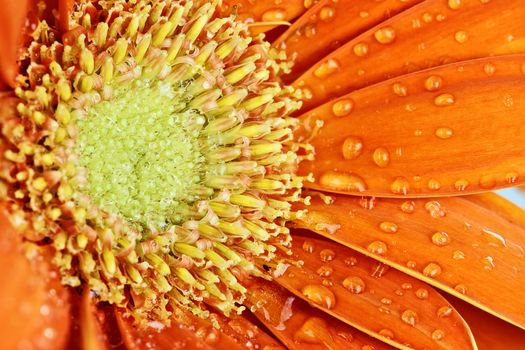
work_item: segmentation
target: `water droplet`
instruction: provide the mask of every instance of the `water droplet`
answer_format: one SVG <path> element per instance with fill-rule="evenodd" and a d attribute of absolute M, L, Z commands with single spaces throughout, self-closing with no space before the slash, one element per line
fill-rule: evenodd
<path fill-rule="evenodd" d="M 507 93 L 503 95 L 503 104 L 504 106 L 509 108 L 513 106 L 514 105 L 514 101 L 513 96 Z"/>
<path fill-rule="evenodd" d="M 415 210 L 415 202 L 413 201 L 406 201 L 401 204 L 401 211 L 403 211 L 405 213 L 409 213 L 409 214 L 414 212 Z"/>
<path fill-rule="evenodd" d="M 398 225 L 392 222 L 388 222 L 384 221 L 386 222 L 381 222 L 379 225 L 380 230 L 386 233 L 394 233 L 398 231 Z"/>
<path fill-rule="evenodd" d="M 459 43 L 465 43 L 468 39 L 468 33 L 465 31 L 459 31 L 455 33 L 455 40 Z"/>
<path fill-rule="evenodd" d="M 461 260 L 465 259 L 465 254 L 464 252 L 460 250 L 457 250 L 453 252 L 453 259 L 456 260 Z"/>
<path fill-rule="evenodd" d="M 357 259 L 354 257 L 348 257 L 344 259 L 344 261 L 345 265 L 349 266 L 353 266 L 357 265 Z"/>
<path fill-rule="evenodd" d="M 365 57 L 367 54 L 368 56 L 369 48 L 368 44 L 361 42 L 354 45 L 353 50 L 354 54 L 359 57 Z"/>
<path fill-rule="evenodd" d="M 446 16 L 444 14 L 440 13 L 439 12 L 436 16 L 436 20 L 439 22 L 443 22 L 446 18 Z"/>
<path fill-rule="evenodd" d="M 417 263 L 414 261 L 408 261 L 406 264 L 406 266 L 412 269 L 415 269 L 417 267 Z"/>
<path fill-rule="evenodd" d="M 395 179 L 390 186 L 390 191 L 391 189 L 392 193 L 406 195 L 408 192 L 410 188 L 410 184 L 409 184 L 407 179 L 403 177 L 400 176 Z"/>
<path fill-rule="evenodd" d="M 496 67 L 494 65 L 490 63 L 486 63 L 484 66 L 484 71 L 488 76 L 492 76 L 495 72 L 496 71 Z"/>
<path fill-rule="evenodd" d="M 315 247 L 314 246 L 313 242 L 309 241 L 304 241 L 302 247 L 303 250 L 308 253 L 312 253 L 313 252 Z"/>
<path fill-rule="evenodd" d="M 444 246 L 450 243 L 450 240 L 448 234 L 445 232 L 441 232 L 441 231 L 433 234 L 431 239 L 432 239 L 433 244 L 434 244 L 441 247 L 442 246 Z"/>
<path fill-rule="evenodd" d="M 334 308 L 336 300 L 334 293 L 331 290 L 324 286 L 315 284 L 310 284 L 303 287 L 301 291 L 304 296 L 309 300 L 314 303 L 322 306 L 328 309 Z"/>
<path fill-rule="evenodd" d="M 351 136 L 350 136 L 345 139 L 343 144 L 342 147 L 342 151 L 344 159 L 349 160 L 356 159 L 361 154 L 363 147 L 363 143 L 361 139 L 357 137 Z"/>
<path fill-rule="evenodd" d="M 329 266 L 323 265 L 316 271 L 319 276 L 322 277 L 327 277 L 331 276 L 333 272 L 333 268 Z"/>
<path fill-rule="evenodd" d="M 323 319 L 315 317 L 309 317 L 304 323 L 299 330 L 294 333 L 294 341 L 301 342 L 313 344 L 322 344 L 326 341 L 330 341 L 331 336 L 325 321 Z"/>
<path fill-rule="evenodd" d="M 320 259 L 324 262 L 329 262 L 335 259 L 335 253 L 333 250 L 329 249 L 322 249 L 320 253 Z"/>
<path fill-rule="evenodd" d="M 348 99 L 341 99 L 333 104 L 332 107 L 332 112 L 335 116 L 340 117 L 346 116 L 346 115 L 350 114 L 353 109 L 354 104 L 352 100 Z"/>
<path fill-rule="evenodd" d="M 394 292 L 394 294 L 398 295 L 399 296 L 403 296 L 404 294 L 404 292 L 402 290 L 398 289 L 397 288 Z"/>
<path fill-rule="evenodd" d="M 412 289 L 412 284 L 407 282 L 405 284 L 404 282 L 401 286 L 401 288 L 405 290 Z"/>
<path fill-rule="evenodd" d="M 495 265 L 494 260 L 494 258 L 490 256 L 487 256 L 483 258 L 482 257 L 481 262 L 482 264 L 484 269 L 489 270 L 489 271 L 494 269 Z"/>
<path fill-rule="evenodd" d="M 388 44 L 392 43 L 395 39 L 395 31 L 392 27 L 388 26 L 378 29 L 374 34 L 375 39 L 381 44 Z"/>
<path fill-rule="evenodd" d="M 425 89 L 429 91 L 436 91 L 440 89 L 442 85 L 442 79 L 440 76 L 432 75 L 433 76 L 429 76 L 425 81 Z"/>
<path fill-rule="evenodd" d="M 496 186 L 496 180 L 490 175 L 482 175 L 479 181 L 479 186 L 484 189 L 490 189 Z"/>
<path fill-rule="evenodd" d="M 454 95 L 447 93 L 437 96 L 434 100 L 434 104 L 439 107 L 449 106 L 455 103 Z"/>
<path fill-rule="evenodd" d="M 438 341 L 442 340 L 443 339 L 445 335 L 444 331 L 437 329 L 434 331 L 433 331 L 431 336 L 433 340 Z"/>
<path fill-rule="evenodd" d="M 437 316 L 441 318 L 450 316 L 452 313 L 452 308 L 448 306 L 443 306 L 439 308 L 437 312 Z"/>
<path fill-rule="evenodd" d="M 313 38 L 317 33 L 315 24 L 308 24 L 303 27 L 304 35 L 308 38 Z"/>
<path fill-rule="evenodd" d="M 363 292 L 365 288 L 365 283 L 360 277 L 354 276 L 348 276 L 350 277 L 346 277 L 343 281 L 343 285 L 346 289 L 355 294 L 359 294 Z"/>
<path fill-rule="evenodd" d="M 322 284 L 324 286 L 329 287 L 333 287 L 333 283 L 332 281 L 327 279 L 323 279 Z"/>
<path fill-rule="evenodd" d="M 415 292 L 417 298 L 422 299 L 427 299 L 429 294 L 427 289 L 421 288 L 417 290 L 416 293 Z"/>
<path fill-rule="evenodd" d="M 448 0 L 448 5 L 450 9 L 454 10 L 458 10 L 462 5 L 462 0 Z"/>
<path fill-rule="evenodd" d="M 388 150 L 382 147 L 379 147 L 374 150 L 373 155 L 373 160 L 375 164 L 379 167 L 387 167 L 390 161 L 390 155 L 388 151 Z"/>
<path fill-rule="evenodd" d="M 398 96 L 403 97 L 407 96 L 408 92 L 406 87 L 400 83 L 394 83 L 392 86 L 393 92 Z"/>
<path fill-rule="evenodd" d="M 363 197 L 359 199 L 359 205 L 363 208 L 368 210 L 372 210 L 375 206 L 376 199 L 374 198 L 376 197 Z"/>
<path fill-rule="evenodd" d="M 379 301 L 383 304 L 388 305 L 392 304 L 392 300 L 388 298 L 383 298 Z"/>
<path fill-rule="evenodd" d="M 441 266 L 436 263 L 429 263 L 423 270 L 423 274 L 428 277 L 434 277 L 438 275 L 442 272 Z"/>
<path fill-rule="evenodd" d="M 334 59 L 329 59 L 325 62 L 324 62 L 315 69 L 314 74 L 317 78 L 323 79 L 326 78 L 337 71 L 339 68 L 339 63 Z"/>
<path fill-rule="evenodd" d="M 464 179 L 460 179 L 455 182 L 454 186 L 457 191 L 464 191 L 469 185 L 470 184 L 468 180 Z"/>
<path fill-rule="evenodd" d="M 359 176 L 355 174 L 351 173 L 341 173 L 334 171 L 330 171 L 323 174 L 320 178 L 320 184 L 335 190 L 364 192 L 367 188 L 366 184 L 363 179 Z"/>
<path fill-rule="evenodd" d="M 376 254 L 381 255 L 385 254 L 387 251 L 387 244 L 381 241 L 373 241 L 368 245 L 367 250 L 372 253 Z"/>
<path fill-rule="evenodd" d="M 361 18 L 365 18 L 369 17 L 369 12 L 365 11 L 361 11 L 359 14 L 359 15 Z"/>
<path fill-rule="evenodd" d="M 519 178 L 519 174 L 516 172 L 507 172 L 509 173 L 505 174 L 505 181 L 510 184 L 512 184 L 516 183 Z"/>
<path fill-rule="evenodd" d="M 435 134 L 438 138 L 445 139 L 451 138 L 453 135 L 453 130 L 449 128 L 446 127 L 436 128 Z"/>
<path fill-rule="evenodd" d="M 417 324 L 418 317 L 416 312 L 412 310 L 408 309 L 404 311 L 401 316 L 402 321 L 412 326 L 415 326 L 416 322 Z"/>
<path fill-rule="evenodd" d="M 430 190 L 435 191 L 439 190 L 441 188 L 441 184 L 440 183 L 437 179 L 432 178 L 428 180 L 427 187 Z"/>
<path fill-rule="evenodd" d="M 265 22 L 284 21 L 286 18 L 286 11 L 282 9 L 272 9 L 263 13 L 262 17 L 262 21 Z"/>
<path fill-rule="evenodd" d="M 444 217 L 446 213 L 442 210 L 441 205 L 438 201 L 430 201 L 426 203 L 425 204 L 425 208 L 430 215 L 434 218 Z"/>
<path fill-rule="evenodd" d="M 391 330 L 387 329 L 383 329 L 379 331 L 379 334 L 384 337 L 389 339 L 393 339 L 394 338 L 394 334 Z"/>
<path fill-rule="evenodd" d="M 456 291 L 464 295 L 466 294 L 467 290 L 466 286 L 462 284 L 457 284 L 454 288 Z"/>
<path fill-rule="evenodd" d="M 328 21 L 332 19 L 335 14 L 335 9 L 329 6 L 325 6 L 320 10 L 319 17 L 324 21 Z"/>
<path fill-rule="evenodd" d="M 422 16 L 423 21 L 428 24 L 432 22 L 433 18 L 432 14 L 428 12 L 425 12 Z"/>

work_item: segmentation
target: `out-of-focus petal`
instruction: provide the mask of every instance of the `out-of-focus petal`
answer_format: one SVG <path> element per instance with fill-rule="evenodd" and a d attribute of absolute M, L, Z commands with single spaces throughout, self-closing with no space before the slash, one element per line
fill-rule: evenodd
<path fill-rule="evenodd" d="M 472 193 L 516 185 L 525 181 L 525 143 L 512 140 L 525 140 L 525 55 L 511 55 L 462 62 L 414 73 L 359 90 L 314 109 L 301 117 L 303 128 L 297 134 L 302 139 L 309 140 L 315 148 L 315 160 L 301 162 L 300 173 L 314 173 L 317 182 L 306 186 L 333 192 L 380 196 L 403 196 L 426 197 Z"/>
<path fill-rule="evenodd" d="M 479 203 L 460 197 L 412 200 L 360 198 L 334 196 L 334 204 L 326 206 L 319 198 L 315 198 L 306 215 L 298 224 L 380 261 L 435 286 L 507 321 L 525 328 L 525 293 L 523 287 L 525 283 L 525 228 Z"/>

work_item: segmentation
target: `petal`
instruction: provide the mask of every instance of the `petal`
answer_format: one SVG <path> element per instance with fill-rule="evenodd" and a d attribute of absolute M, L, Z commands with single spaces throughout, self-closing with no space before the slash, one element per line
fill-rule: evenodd
<path fill-rule="evenodd" d="M 50 265 L 51 256 L 48 251 L 40 249 L 32 245 L 22 245 L 16 233 L 6 219 L 6 214 L 3 207 L 0 214 L 0 275 L 0 332 L 1 348 L 6 349 L 37 348 L 42 349 L 61 349 L 65 348 L 70 326 L 69 310 L 70 308 L 68 291 L 61 286 L 57 273 Z M 28 258 L 24 257 L 24 252 Z"/>
<path fill-rule="evenodd" d="M 349 0 L 343 0 L 337 1 L 325 0 L 312 7 L 302 16 L 294 22 L 287 31 L 272 44 L 275 47 L 285 50 L 288 57 L 293 59 L 294 65 L 291 73 L 282 78 L 287 82 L 291 82 L 302 73 L 331 52 L 364 31 L 394 15 L 422 1 L 423 0 L 412 0 L 404 1 L 392 0 L 368 2 Z M 311 44 L 315 39 L 315 45 Z"/>
<path fill-rule="evenodd" d="M 290 349 L 304 349 L 306 344 L 309 350 L 321 350 L 325 349 L 340 350 L 353 349 L 357 350 L 366 349 L 385 350 L 391 347 L 353 328 L 323 312 L 309 306 L 302 300 L 297 298 L 274 283 L 258 279 L 250 288 L 249 301 L 254 305 L 258 305 L 254 313 L 261 322 Z"/>
<path fill-rule="evenodd" d="M 89 290 L 85 289 L 77 303 L 79 318 L 78 330 L 81 349 L 90 350 L 107 350 L 111 348 L 109 339 L 115 331 L 115 328 L 105 327 L 108 323 L 104 311 L 96 307 L 96 300 L 93 299 L 93 296 Z M 71 341 L 79 340 L 77 338 Z"/>
<path fill-rule="evenodd" d="M 408 346 L 418 349 L 475 349 L 469 328 L 459 315 L 440 294 L 424 283 L 419 281 L 374 260 L 333 242 L 316 239 L 305 238 L 295 235 L 292 248 L 294 261 L 305 261 L 301 267 L 290 266 L 282 276 L 275 278 L 277 282 L 293 293 L 344 322 L 362 331 L 395 347 L 404 349 Z M 447 309 L 447 317 L 439 317 L 439 310 Z"/>
<path fill-rule="evenodd" d="M 482 205 L 461 197 L 411 200 L 360 198 L 335 196 L 333 205 L 326 205 L 319 198 L 315 198 L 306 215 L 297 225 L 307 228 L 433 285 L 507 321 L 525 328 L 525 293 L 523 287 L 525 283 L 525 228 Z"/>
<path fill-rule="evenodd" d="M 488 58 L 453 64 L 411 74 L 356 91 L 340 99 L 321 106 L 302 116 L 303 128 L 298 133 L 299 139 L 308 139 L 315 148 L 315 160 L 302 162 L 300 172 L 304 174 L 312 172 L 317 181 L 306 186 L 334 192 L 381 196 L 410 196 L 423 197 L 478 192 L 519 184 L 525 182 L 525 143 L 517 141 L 525 139 L 525 91 L 522 87 L 525 76 L 525 55 Z M 315 129 L 319 123 L 324 123 L 323 127 Z"/>
<path fill-rule="evenodd" d="M 310 97 L 305 101 L 304 110 L 308 110 L 332 98 L 380 81 L 411 72 L 452 62 L 484 57 L 525 52 L 525 28 L 522 24 L 525 20 L 525 8 L 520 0 L 498 1 L 456 1 L 428 0 L 382 23 L 352 40 L 312 67 L 294 83 L 295 86 L 308 88 Z M 367 45 L 367 54 L 363 55 L 356 45 Z M 334 68 L 327 70 L 322 67 L 328 65 Z"/>

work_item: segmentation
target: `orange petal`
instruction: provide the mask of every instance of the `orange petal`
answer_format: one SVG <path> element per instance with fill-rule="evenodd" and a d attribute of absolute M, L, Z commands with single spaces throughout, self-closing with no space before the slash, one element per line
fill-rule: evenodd
<path fill-rule="evenodd" d="M 86 350 L 108 350 L 110 349 L 108 337 L 110 329 L 104 329 L 104 322 L 105 317 L 103 311 L 97 309 L 96 302 L 92 297 L 91 292 L 87 289 L 85 289 L 78 304 L 79 310 L 79 327 L 78 327 L 80 338 L 81 349 Z"/>
<path fill-rule="evenodd" d="M 311 68 L 297 80 L 294 85 L 308 88 L 312 96 L 305 101 L 304 110 L 308 110 L 332 98 L 380 81 L 411 72 L 446 63 L 490 56 L 525 52 L 525 10 L 522 0 L 494 1 L 459 1 L 429 0 L 413 7 L 355 38 Z M 360 51 L 357 45 L 366 45 L 368 54 L 359 56 Z M 322 67 L 328 65 L 333 68 L 328 70 Z"/>
<path fill-rule="evenodd" d="M 525 331 L 490 315 L 489 315 L 467 303 L 451 296 L 446 296 L 450 303 L 458 310 L 469 325 L 475 337 L 479 350 L 497 350 L 520 349 L 525 348 Z"/>
<path fill-rule="evenodd" d="M 425 197 L 477 192 L 514 185 L 525 182 L 525 139 L 525 92 L 523 85 L 525 70 L 525 55 L 495 57 L 457 63 L 407 75 L 356 91 L 339 99 L 321 106 L 302 116 L 303 128 L 298 133 L 298 140 L 305 139 L 311 134 L 311 143 L 315 148 L 316 160 L 301 162 L 300 172 L 304 174 L 312 172 L 317 181 L 307 186 L 333 192 L 380 196 L 404 196 Z M 315 126 L 324 123 L 320 130 Z"/>
<path fill-rule="evenodd" d="M 459 315 L 440 294 L 426 284 L 365 256 L 333 242 L 316 239 L 305 238 L 295 235 L 292 248 L 294 261 L 305 261 L 301 267 L 290 266 L 282 276 L 275 278 L 277 282 L 293 293 L 344 322 L 372 336 L 400 349 L 405 349 L 409 346 L 418 349 L 474 349 L 475 347 L 469 328 Z M 446 310 L 446 317 L 439 317 Z"/>
<path fill-rule="evenodd" d="M 0 337 L 0 348 L 7 349 L 37 348 L 42 349 L 61 349 L 65 348 L 70 326 L 69 308 L 70 309 L 68 290 L 62 287 L 59 281 L 57 272 L 49 264 L 51 257 L 48 251 L 39 249 L 34 246 L 23 246 L 18 236 L 6 219 L 6 214 L 2 207 L 0 215 Z M 24 252 L 29 259 L 23 256 Z"/>
<path fill-rule="evenodd" d="M 290 82 L 295 79 L 302 73 L 331 52 L 364 31 L 394 15 L 422 1 L 423 0 L 412 0 L 404 1 L 392 0 L 368 2 L 357 2 L 353 0 L 342 0 L 336 1 L 324 0 L 309 9 L 305 14 L 295 21 L 289 29 L 273 43 L 274 47 L 281 48 L 287 52 L 288 57 L 293 58 L 294 64 L 291 74 L 284 76 L 283 80 Z M 315 41 L 314 46 L 311 41 Z"/>
<path fill-rule="evenodd" d="M 412 200 L 360 198 L 340 196 L 335 196 L 333 205 L 326 205 L 319 198 L 315 198 L 306 215 L 298 224 L 380 261 L 435 286 L 507 321 L 525 328 L 525 255 L 525 228 L 507 219 L 483 205 L 461 197 L 441 198 L 433 200 L 425 199 Z"/>
<path fill-rule="evenodd" d="M 381 350 L 391 349 L 388 345 L 370 337 L 321 311 L 309 306 L 303 301 L 297 298 L 274 283 L 259 279 L 250 288 L 250 294 L 248 298 L 251 304 L 258 306 L 254 314 L 270 331 L 284 343 L 288 349 L 304 349 L 306 345 L 309 350 L 322 350 L 326 349 L 337 350 L 356 349 L 354 350 L 369 349 Z"/>

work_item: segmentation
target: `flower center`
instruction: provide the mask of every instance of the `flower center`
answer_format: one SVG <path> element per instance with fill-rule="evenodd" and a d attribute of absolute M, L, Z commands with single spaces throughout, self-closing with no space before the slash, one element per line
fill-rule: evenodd
<path fill-rule="evenodd" d="M 202 182 L 205 175 L 205 160 L 201 153 L 200 137 L 205 118 L 195 110 L 187 109 L 185 101 L 181 98 L 182 93 L 168 83 L 137 80 L 129 87 L 120 87 L 114 90 L 112 99 L 93 105 L 85 116 L 77 122 L 78 132 L 78 140 L 76 150 L 79 156 L 79 165 L 87 169 L 87 182 L 78 186 L 89 194 L 94 204 L 111 213 L 119 215 L 143 227 L 153 227 L 164 230 L 168 225 L 182 222 L 185 218 L 184 208 L 198 198 L 194 193 L 194 186 Z"/>

